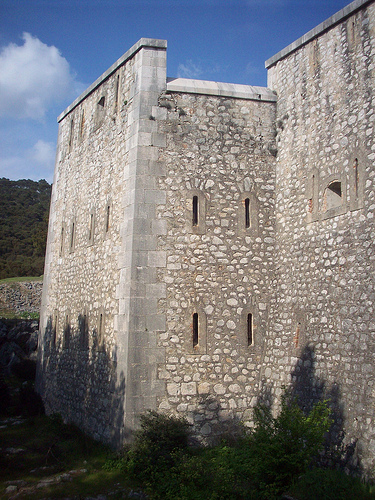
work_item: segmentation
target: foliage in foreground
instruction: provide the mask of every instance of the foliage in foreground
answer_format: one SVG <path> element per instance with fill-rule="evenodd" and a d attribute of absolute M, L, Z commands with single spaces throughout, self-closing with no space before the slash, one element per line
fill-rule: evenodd
<path fill-rule="evenodd" d="M 112 467 L 118 466 L 140 482 L 152 499 L 195 500 L 277 499 L 284 492 L 290 488 L 295 480 L 308 472 L 323 446 L 325 436 L 332 424 L 331 411 L 326 402 L 318 402 L 306 416 L 296 402 L 285 394 L 283 398 L 279 414 L 275 418 L 267 406 L 259 405 L 255 408 L 255 430 L 243 435 L 234 445 L 224 443 L 213 448 L 193 448 L 188 447 L 189 428 L 186 421 L 150 412 L 142 417 L 141 428 L 132 447 L 116 462 L 112 462 Z M 333 471 L 339 482 L 352 484 L 354 480 Z M 325 480 L 329 482 L 331 478 L 329 470 Z M 374 497 L 358 496 L 355 498 L 375 498 Z"/>
<path fill-rule="evenodd" d="M 317 468 L 309 471 L 298 479 L 289 490 L 290 495 L 294 498 L 304 500 L 354 500 L 370 500 L 375 498 L 375 489 L 369 485 L 364 483 L 358 478 L 353 478 L 338 470 L 322 469 Z"/>

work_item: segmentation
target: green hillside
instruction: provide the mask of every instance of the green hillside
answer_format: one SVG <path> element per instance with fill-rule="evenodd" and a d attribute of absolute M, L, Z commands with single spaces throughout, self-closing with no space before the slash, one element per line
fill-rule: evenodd
<path fill-rule="evenodd" d="M 45 252 L 51 191 L 51 185 L 44 180 L 37 181 L 25 180 L 12 181 L 1 177 L 0 182 L 0 279 L 18 276 L 37 276 L 43 274 Z"/>

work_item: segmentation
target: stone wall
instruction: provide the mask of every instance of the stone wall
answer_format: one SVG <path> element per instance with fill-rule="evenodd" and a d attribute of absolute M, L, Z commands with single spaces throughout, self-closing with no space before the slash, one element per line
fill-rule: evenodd
<path fill-rule="evenodd" d="M 374 235 L 375 188 L 374 183 L 374 150 L 375 4 L 372 3 L 275 63 L 269 69 L 269 85 L 278 95 L 277 119 L 276 224 L 277 239 L 276 268 L 277 303 L 272 307 L 270 329 L 272 336 L 267 346 L 269 383 L 272 392 L 289 380 L 308 405 L 315 399 L 327 396 L 331 398 L 336 414 L 337 423 L 346 431 L 348 440 L 356 438 L 365 468 L 370 465 L 375 455 L 375 379 L 373 365 L 375 323 L 374 318 Z"/>
<path fill-rule="evenodd" d="M 158 157 L 165 166 L 165 176 L 159 179 L 160 189 L 166 192 L 166 203 L 158 207 L 158 216 L 166 222 L 166 234 L 159 236 L 158 247 L 166 253 L 166 269 L 159 269 L 159 279 L 167 288 L 166 298 L 159 301 L 160 310 L 166 315 L 166 333 L 159 335 L 159 343 L 166 351 L 165 364 L 159 366 L 158 377 L 166 382 L 166 394 L 159 399 L 159 409 L 187 417 L 194 424 L 197 435 L 206 437 L 223 431 L 225 421 L 250 420 L 251 408 L 255 401 L 261 379 L 268 320 L 268 308 L 271 301 L 274 270 L 275 220 L 274 208 L 275 196 L 275 105 L 272 93 L 262 102 L 257 95 L 248 100 L 173 91 L 160 97 L 159 104 L 166 112 L 166 119 L 159 122 L 159 128 L 166 136 L 166 145 Z M 193 314 L 198 319 L 198 338 L 195 346 L 193 339 Z M 198 216 L 195 226 L 193 222 L 193 197 L 198 203 Z M 252 315 L 252 340 L 248 340 L 248 314 Z M 246 198 L 250 206 L 246 225 Z"/>
<path fill-rule="evenodd" d="M 24 312 L 39 313 L 40 309 L 43 283 L 41 282 L 31 281 L 33 282 L 24 282 L 2 283 L 0 285 L 0 310 L 13 312 L 18 314 Z"/>
<path fill-rule="evenodd" d="M 110 442 L 120 442 L 125 423 L 125 406 L 131 405 L 133 392 L 130 382 L 125 392 L 124 385 L 127 377 L 129 353 L 136 355 L 129 328 L 129 310 L 133 295 L 140 296 L 134 274 L 139 266 L 132 248 L 143 249 L 136 241 L 137 227 L 142 229 L 142 196 L 137 197 L 146 184 L 139 190 L 140 170 L 146 168 L 150 180 L 149 150 L 142 165 L 142 152 L 156 124 L 149 119 L 153 103 L 157 106 L 157 97 L 164 87 L 157 84 L 158 73 L 165 87 L 165 43 L 158 41 L 144 46 L 142 39 L 77 101 L 60 116 L 59 139 L 51 206 L 41 318 L 41 345 L 37 387 L 45 399 L 47 412 L 60 412 L 66 418 L 89 430 L 95 437 Z M 130 406 L 127 415 L 131 421 L 134 412 Z M 141 244 L 146 245 L 146 236 Z"/>

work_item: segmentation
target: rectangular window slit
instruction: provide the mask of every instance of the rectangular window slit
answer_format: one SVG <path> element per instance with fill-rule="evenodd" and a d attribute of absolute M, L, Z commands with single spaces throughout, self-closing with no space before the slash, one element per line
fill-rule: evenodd
<path fill-rule="evenodd" d="M 64 338 L 64 348 L 69 348 L 70 338 L 70 326 L 69 317 L 67 314 L 65 318 Z"/>
<path fill-rule="evenodd" d="M 354 167 L 354 188 L 355 196 L 357 199 L 358 195 L 358 183 L 359 185 L 358 178 L 358 159 L 356 158 L 354 162 L 353 169 Z"/>
<path fill-rule="evenodd" d="M 247 338 L 248 346 L 254 345 L 253 344 L 253 316 L 250 312 L 247 316 Z"/>
<path fill-rule="evenodd" d="M 61 230 L 61 234 L 60 251 L 60 256 L 64 255 L 63 254 L 64 238 L 64 228 L 63 226 Z"/>
<path fill-rule="evenodd" d="M 250 200 L 251 199 L 247 198 L 245 200 L 245 226 L 246 228 L 250 228 Z"/>
<path fill-rule="evenodd" d="M 90 215 L 89 236 L 89 240 L 91 241 L 93 238 L 93 227 L 94 217 L 92 212 Z"/>
<path fill-rule="evenodd" d="M 110 205 L 107 205 L 106 218 L 106 232 L 108 232 L 110 225 Z"/>
<path fill-rule="evenodd" d="M 75 223 L 73 222 L 72 224 L 71 235 L 70 248 L 72 249 L 74 245 L 74 239 L 75 227 Z"/>
<path fill-rule="evenodd" d="M 102 345 L 103 341 L 103 314 L 101 313 L 99 317 L 98 337 L 98 341 L 99 347 Z"/>
<path fill-rule="evenodd" d="M 197 226 L 198 224 L 198 196 L 193 196 L 192 217 L 192 222 L 193 226 Z"/>
<path fill-rule="evenodd" d="M 199 314 L 195 313 L 193 315 L 193 347 L 197 346 L 198 344 L 199 339 L 198 322 L 198 315 Z"/>

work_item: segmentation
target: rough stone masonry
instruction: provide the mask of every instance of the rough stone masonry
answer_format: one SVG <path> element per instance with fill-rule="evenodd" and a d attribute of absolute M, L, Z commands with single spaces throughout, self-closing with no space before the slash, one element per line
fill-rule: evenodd
<path fill-rule="evenodd" d="M 357 440 L 357 459 L 365 472 L 373 466 L 375 453 L 374 302 L 374 238 L 375 2 L 356 0 L 268 61 L 268 88 L 181 79 L 166 78 L 166 41 L 141 39 L 61 115 L 43 287 L 37 385 L 49 412 L 58 412 L 96 437 L 117 446 L 130 437 L 143 410 L 154 409 L 188 418 L 200 439 L 209 440 L 240 420 L 252 426 L 252 408 L 260 398 L 277 407 L 284 386 L 293 388 L 307 408 L 318 399 L 330 397 L 338 432 L 346 432 L 346 442 Z"/>

